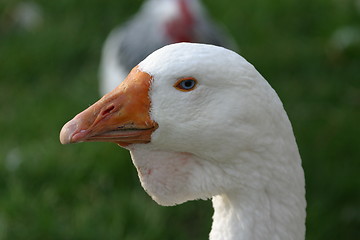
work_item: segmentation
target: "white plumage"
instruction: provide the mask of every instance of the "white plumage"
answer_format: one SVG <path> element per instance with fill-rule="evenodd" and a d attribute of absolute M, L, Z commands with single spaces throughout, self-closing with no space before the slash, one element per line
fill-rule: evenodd
<path fill-rule="evenodd" d="M 210 240 L 303 240 L 305 235 L 305 200 L 304 175 L 298 150 L 289 119 L 277 94 L 255 68 L 242 57 L 234 52 L 220 47 L 202 44 L 179 43 L 164 47 L 154 52 L 138 65 L 124 82 L 117 89 L 106 95 L 97 103 L 77 116 L 63 127 L 61 134 L 62 144 L 81 141 L 114 141 L 130 150 L 133 162 L 138 171 L 142 186 L 157 203 L 168 206 L 196 199 L 212 199 L 214 209 L 213 222 L 210 236 Z M 148 74 L 150 86 L 146 89 L 150 104 L 145 113 L 150 117 L 141 128 L 136 113 L 130 113 L 132 123 L 130 128 L 125 120 L 108 122 L 124 113 L 127 104 L 121 103 L 118 111 L 115 100 L 132 94 L 123 92 L 142 78 L 137 74 Z M 193 88 L 185 90 L 178 86 L 179 79 L 195 79 L 197 84 Z M 149 138 L 144 137 L 150 129 L 152 133 Z M 132 101 L 144 101 L 140 99 L 130 97 Z"/>
<path fill-rule="evenodd" d="M 224 33 L 224 31 L 211 20 L 199 0 L 146 0 L 139 12 L 129 21 L 122 26 L 118 27 L 112 31 L 106 40 L 103 48 L 100 66 L 100 93 L 103 95 L 109 92 L 117 86 L 126 77 L 128 72 L 147 56 L 154 51 L 168 44 L 180 42 L 195 42 L 212 44 L 234 49 L 235 45 L 232 39 Z"/>

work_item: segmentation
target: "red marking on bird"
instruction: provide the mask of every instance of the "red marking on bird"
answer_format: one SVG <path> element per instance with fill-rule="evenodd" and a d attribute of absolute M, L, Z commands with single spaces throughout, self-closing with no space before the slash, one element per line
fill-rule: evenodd
<path fill-rule="evenodd" d="M 189 4 L 186 0 L 179 0 L 178 3 L 179 11 L 180 15 L 175 17 L 169 21 L 165 24 L 166 32 L 167 34 L 174 43 L 181 42 L 191 42 L 195 41 L 194 36 L 194 27 L 195 19 L 191 11 Z"/>

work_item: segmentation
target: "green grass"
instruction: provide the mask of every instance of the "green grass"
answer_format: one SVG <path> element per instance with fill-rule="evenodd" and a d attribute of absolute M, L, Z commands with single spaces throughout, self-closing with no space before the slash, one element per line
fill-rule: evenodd
<path fill-rule="evenodd" d="M 43 11 L 44 21 L 41 26 L 30 32 L 19 29 L 11 20 L 11 11 L 19 1 L 7 0 L 0 2 L 0 234 L 0 239 L 121 239 L 125 240 L 146 239 L 206 239 L 210 228 L 212 211 L 210 201 L 195 201 L 171 208 L 160 207 L 148 197 L 141 187 L 127 152 L 114 144 L 94 143 L 60 146 L 58 135 L 62 125 L 76 114 L 97 100 L 97 72 L 102 43 L 110 30 L 136 12 L 141 1 L 60 0 L 56 1 L 37 0 Z M 330 39 L 336 29 L 346 26 L 360 27 L 360 10 L 356 8 L 355 1 L 303 0 L 270 0 L 216 1 L 204 0 L 212 16 L 223 23 L 234 36 L 242 55 L 255 65 L 276 90 L 282 99 L 293 125 L 302 157 L 306 176 L 308 205 L 307 240 L 338 239 L 360 239 L 360 127 L 360 43 L 356 42 L 347 48 L 339 49 L 332 47 Z"/>

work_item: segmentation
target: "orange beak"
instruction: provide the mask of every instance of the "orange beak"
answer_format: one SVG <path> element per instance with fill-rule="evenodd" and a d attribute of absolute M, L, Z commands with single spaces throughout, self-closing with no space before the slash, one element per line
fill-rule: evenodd
<path fill-rule="evenodd" d="M 80 142 L 93 141 L 114 142 L 124 147 L 134 143 L 146 143 L 150 142 L 152 133 L 159 126 L 150 117 L 149 112 L 150 108 L 149 87 L 150 89 L 151 76 L 135 67 L 121 84 L 115 89 L 101 98 L 100 100 L 82 112 L 77 115 L 62 127 L 60 134 L 60 142 L 64 144 Z"/>

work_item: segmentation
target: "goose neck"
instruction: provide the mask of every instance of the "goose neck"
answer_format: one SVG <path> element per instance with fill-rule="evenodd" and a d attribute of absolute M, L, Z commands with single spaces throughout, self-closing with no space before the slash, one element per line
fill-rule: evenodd
<path fill-rule="evenodd" d="M 210 240 L 300 240 L 304 240 L 305 230 L 305 208 L 303 205 L 304 200 L 300 197 L 297 198 L 292 194 L 281 193 L 276 196 L 270 189 L 264 189 L 263 191 L 251 189 L 252 190 L 241 190 L 241 192 L 232 191 L 231 193 L 214 196 L 212 199 L 214 210 L 212 229 L 210 235 Z"/>

